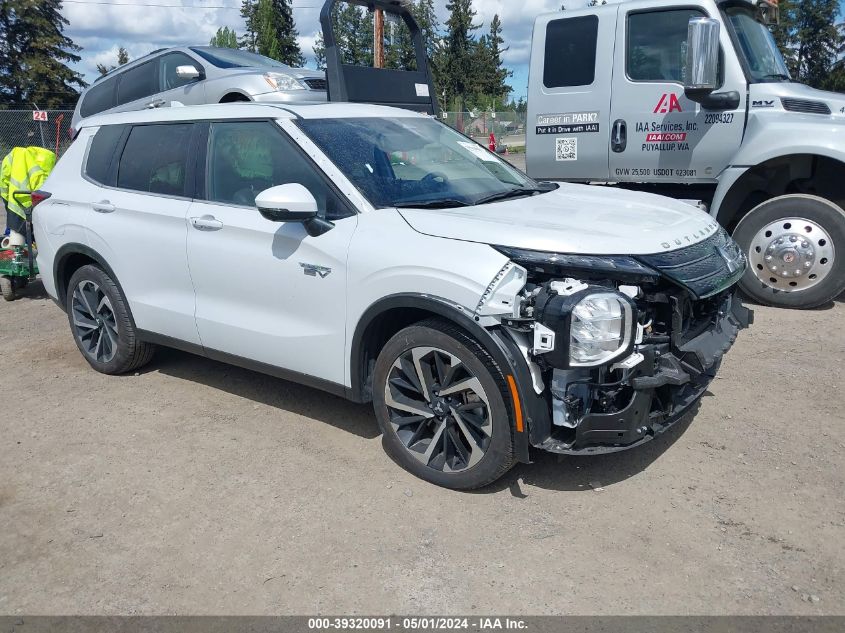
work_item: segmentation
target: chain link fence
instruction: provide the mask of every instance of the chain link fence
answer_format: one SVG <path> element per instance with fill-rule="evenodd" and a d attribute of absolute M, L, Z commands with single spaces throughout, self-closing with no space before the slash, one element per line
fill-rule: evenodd
<path fill-rule="evenodd" d="M 524 151 L 527 114 L 513 111 L 495 112 L 444 112 L 440 115 L 443 122 L 466 135 L 471 137 L 487 147 L 491 134 L 495 135 L 498 147 L 506 147 L 512 152 L 519 152 Z"/>
<path fill-rule="evenodd" d="M 70 127 L 73 114 L 73 110 L 46 110 L 42 111 L 26 110 L 0 110 L 0 160 L 14 147 L 40 146 L 52 150 L 59 156 L 68 148 L 72 141 L 69 134 Z"/>

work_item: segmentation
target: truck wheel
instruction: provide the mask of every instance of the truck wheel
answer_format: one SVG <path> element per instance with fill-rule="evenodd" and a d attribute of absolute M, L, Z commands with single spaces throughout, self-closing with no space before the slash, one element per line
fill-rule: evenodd
<path fill-rule="evenodd" d="M 122 292 L 115 282 L 99 267 L 87 264 L 76 271 L 68 284 L 66 310 L 75 342 L 85 358 L 96 371 L 111 375 L 121 374 L 141 367 L 151 360 L 155 346 L 137 339 L 134 321 Z"/>
<path fill-rule="evenodd" d="M 845 211 L 831 201 L 815 196 L 797 194 L 781 196 L 762 203 L 741 219 L 734 233 L 734 238 L 747 255 L 749 263 L 748 269 L 740 282 L 740 287 L 751 298 L 762 304 L 777 307 L 808 309 L 829 303 L 845 291 Z"/>
<path fill-rule="evenodd" d="M 0 291 L 2 294 L 4 300 L 12 302 L 17 299 L 17 294 L 13 279 L 8 276 L 4 275 L 0 277 Z"/>
<path fill-rule="evenodd" d="M 508 471 L 514 463 L 512 427 L 504 378 L 496 363 L 476 340 L 449 322 L 433 319 L 401 330 L 385 345 L 376 362 L 373 381 L 375 413 L 384 436 L 385 451 L 401 466 L 413 474 L 436 485 L 454 489 L 474 489 L 488 485 Z"/>

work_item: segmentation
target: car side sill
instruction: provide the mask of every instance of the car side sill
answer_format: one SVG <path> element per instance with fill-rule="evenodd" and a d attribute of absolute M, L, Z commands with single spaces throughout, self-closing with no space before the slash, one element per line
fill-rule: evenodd
<path fill-rule="evenodd" d="M 191 343 L 174 338 L 143 330 L 137 330 L 138 338 L 146 342 L 176 349 L 253 371 L 321 390 L 346 399 L 352 400 L 351 390 L 345 386 L 333 382 L 231 354 L 206 348 L 201 345 Z"/>

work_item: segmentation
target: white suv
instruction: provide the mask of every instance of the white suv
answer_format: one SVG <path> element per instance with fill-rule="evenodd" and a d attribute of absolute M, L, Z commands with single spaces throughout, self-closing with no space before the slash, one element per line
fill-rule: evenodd
<path fill-rule="evenodd" d="M 34 214 L 39 264 L 47 291 L 67 313 L 75 341 L 88 362 L 101 373 L 116 374 L 136 369 L 151 360 L 154 344 L 172 346 L 311 385 L 358 402 L 373 402 L 387 451 L 402 467 L 438 485 L 464 489 L 486 485 L 504 474 L 515 461 L 529 461 L 529 447 L 568 454 L 616 451 L 643 443 L 670 426 L 700 398 L 739 331 L 752 320 L 733 292 L 746 264 L 737 247 L 707 214 L 689 205 L 651 195 L 577 185 L 535 183 L 479 145 L 429 117 L 391 108 L 334 104 L 294 107 L 245 104 L 189 107 L 106 115 L 85 121 L 77 139 L 53 171 Z"/>

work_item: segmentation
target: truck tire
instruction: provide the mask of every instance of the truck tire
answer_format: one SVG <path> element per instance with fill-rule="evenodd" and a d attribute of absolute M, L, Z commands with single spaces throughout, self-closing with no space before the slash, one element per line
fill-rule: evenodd
<path fill-rule="evenodd" d="M 476 489 L 495 482 L 514 465 L 513 429 L 505 380 L 500 369 L 482 346 L 463 330 L 446 321 L 433 319 L 403 329 L 387 342 L 376 361 L 373 382 L 375 414 L 384 437 L 383 442 L 386 452 L 403 468 L 422 479 L 443 487 L 461 490 Z"/>
<path fill-rule="evenodd" d="M 76 345 L 85 358 L 96 371 L 110 375 L 118 375 L 140 368 L 152 359 L 155 347 L 138 339 L 134 322 L 126 300 L 119 286 L 105 271 L 94 265 L 86 265 L 78 269 L 69 280 L 66 302 L 66 310 Z"/>
<path fill-rule="evenodd" d="M 845 291 L 845 211 L 828 199 L 802 194 L 780 196 L 762 203 L 742 218 L 737 226 L 733 236 L 748 258 L 749 265 L 740 283 L 740 287 L 748 297 L 764 305 L 787 308 L 810 309 L 830 303 Z"/>

